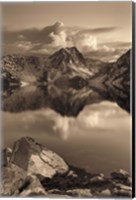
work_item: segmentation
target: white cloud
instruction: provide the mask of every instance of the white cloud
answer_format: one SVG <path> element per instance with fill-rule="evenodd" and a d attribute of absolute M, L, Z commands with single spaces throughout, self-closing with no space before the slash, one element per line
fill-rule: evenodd
<path fill-rule="evenodd" d="M 34 47 L 39 46 L 39 43 L 33 43 L 30 41 L 22 41 L 24 40 L 17 42 L 16 45 L 19 50 L 25 51 L 29 51 L 33 49 Z"/>
<path fill-rule="evenodd" d="M 41 49 L 35 50 L 31 50 L 31 53 L 37 53 L 38 52 L 40 54 L 48 54 L 49 52 L 49 50 L 45 48 Z"/>
<path fill-rule="evenodd" d="M 18 49 L 25 51 L 29 51 L 28 50 L 32 49 L 33 46 L 31 42 L 29 41 L 20 41 L 17 45 Z"/>
<path fill-rule="evenodd" d="M 67 45 L 67 36 L 65 32 L 64 31 L 60 31 L 58 34 L 54 34 L 54 32 L 51 32 L 50 35 L 49 35 L 52 40 L 52 41 L 51 45 L 55 47 L 66 47 Z"/>
<path fill-rule="evenodd" d="M 97 41 L 96 37 L 91 35 L 92 34 L 87 33 L 83 33 L 83 34 L 78 35 L 74 37 L 74 43 L 77 47 L 78 48 L 82 51 L 86 51 L 97 50 Z"/>
<path fill-rule="evenodd" d="M 9 53 L 13 53 L 18 52 L 18 50 L 25 52 L 36 53 L 52 53 L 61 48 L 76 46 L 82 53 L 86 53 L 90 54 L 92 58 L 100 59 L 104 61 L 114 60 L 123 53 L 122 49 L 125 50 L 129 48 L 130 44 L 122 42 L 116 41 L 111 41 L 107 36 L 111 34 L 104 34 L 109 33 L 117 30 L 117 27 L 99 27 L 91 29 L 92 28 L 86 28 L 73 26 L 71 27 L 66 26 L 61 22 L 56 22 L 55 24 L 45 27 L 42 29 L 33 28 L 22 30 L 16 31 L 14 32 L 5 30 L 4 35 L 5 35 L 4 40 L 4 52 Z"/>
<path fill-rule="evenodd" d="M 115 48 L 110 47 L 106 45 L 103 45 L 102 50 L 106 52 L 110 52 L 108 51 L 114 52 L 115 50 Z"/>
<path fill-rule="evenodd" d="M 57 34 L 56 32 L 51 32 L 49 35 L 52 40 L 51 44 L 49 46 L 51 45 L 53 47 L 60 47 L 62 48 L 76 46 L 79 50 L 84 52 L 85 51 L 97 50 L 97 40 L 95 36 L 94 36 L 90 33 L 89 32 L 85 33 L 85 31 L 80 33 L 76 30 L 67 31 L 69 30 L 63 26 L 65 25 L 61 25 L 61 30 L 60 28 L 59 30 L 57 26 Z"/>

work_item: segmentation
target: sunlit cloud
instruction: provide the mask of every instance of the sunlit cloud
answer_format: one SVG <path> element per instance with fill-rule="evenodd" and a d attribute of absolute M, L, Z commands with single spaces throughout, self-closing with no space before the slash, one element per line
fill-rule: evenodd
<path fill-rule="evenodd" d="M 3 46 L 4 50 L 2 51 L 9 53 L 17 53 L 22 51 L 28 53 L 36 53 L 47 54 L 52 53 L 58 49 L 61 48 L 76 46 L 82 53 L 93 52 L 97 57 L 97 52 L 101 51 L 106 52 L 113 52 L 113 47 L 110 46 L 104 43 L 100 44 L 100 41 L 98 41 L 97 36 L 101 36 L 101 42 L 103 42 L 103 35 L 118 30 L 118 27 L 104 27 L 92 28 L 92 29 L 73 26 L 69 27 L 65 25 L 61 22 L 56 22 L 56 23 L 50 26 L 44 27 L 43 29 L 39 29 L 35 28 L 16 31 L 4 30 L 3 35 L 4 35 Z"/>

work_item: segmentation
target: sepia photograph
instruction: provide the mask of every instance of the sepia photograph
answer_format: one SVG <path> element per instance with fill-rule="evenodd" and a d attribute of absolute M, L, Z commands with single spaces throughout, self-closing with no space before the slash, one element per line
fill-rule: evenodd
<path fill-rule="evenodd" d="M 1 116 L 2 120 L 1 149 L 2 154 L 1 179 L 2 188 L 1 193 L 1 197 L 36 197 L 59 198 L 128 198 L 132 197 L 132 123 L 131 92 L 132 68 L 131 64 L 132 48 L 132 1 L 116 2 L 118 1 L 106 2 L 40 2 L 4 2 L 0 4 L 1 10 L 1 29 L 2 41 L 1 50 L 2 54 L 1 59 L 1 78 L 2 88 L 1 92 L 2 106 Z"/>

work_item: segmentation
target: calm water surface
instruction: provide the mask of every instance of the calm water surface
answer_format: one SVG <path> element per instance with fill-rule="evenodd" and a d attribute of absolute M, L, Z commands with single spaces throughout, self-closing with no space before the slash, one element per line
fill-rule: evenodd
<path fill-rule="evenodd" d="M 48 107 L 35 110 L 36 111 L 29 110 L 17 113 L 3 112 L 3 142 L 4 146 L 11 146 L 12 148 L 14 142 L 20 138 L 26 136 L 32 137 L 37 141 L 43 144 L 50 149 L 54 151 L 64 158 L 69 164 L 84 168 L 88 171 L 94 173 L 103 173 L 107 175 L 114 170 L 122 168 L 130 172 L 130 163 L 131 153 L 130 149 L 131 135 L 131 117 L 128 112 L 119 107 L 115 102 L 106 101 L 102 101 L 99 103 L 95 103 L 90 105 L 86 105 L 76 117 L 70 116 L 63 116 L 52 109 Z"/>

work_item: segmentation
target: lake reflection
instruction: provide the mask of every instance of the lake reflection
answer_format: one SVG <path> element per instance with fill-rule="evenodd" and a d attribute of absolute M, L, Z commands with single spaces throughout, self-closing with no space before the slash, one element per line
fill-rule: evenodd
<path fill-rule="evenodd" d="M 130 136 L 131 117 L 129 114 L 129 99 L 126 91 L 122 91 L 119 93 L 111 88 L 109 93 L 105 89 L 83 88 L 80 90 L 75 90 L 71 88 L 67 89 L 59 89 L 54 86 L 44 88 L 33 86 L 28 86 L 30 87 L 16 88 L 9 91 L 4 91 L 3 96 L 4 100 L 3 109 L 3 118 L 4 146 L 12 146 L 16 140 L 24 136 L 32 137 L 37 141 L 44 144 L 49 148 L 53 150 L 61 156 L 70 164 L 84 168 L 88 171 L 95 173 L 102 172 L 107 175 L 112 171 L 122 168 L 130 172 L 130 148 L 131 134 Z"/>

